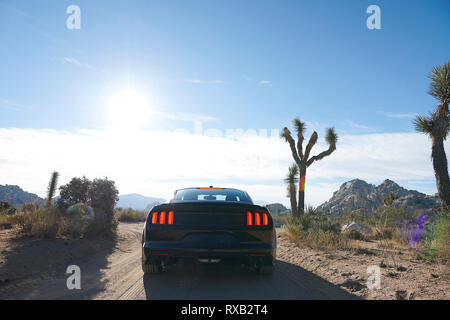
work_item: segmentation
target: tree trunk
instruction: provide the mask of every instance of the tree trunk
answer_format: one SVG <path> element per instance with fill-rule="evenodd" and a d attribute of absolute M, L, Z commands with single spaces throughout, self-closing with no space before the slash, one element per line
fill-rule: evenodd
<path fill-rule="evenodd" d="M 300 173 L 299 190 L 298 209 L 297 211 L 298 215 L 303 215 L 304 213 L 304 203 L 305 189 L 306 169 L 306 165 L 304 164 L 303 163 L 300 167 Z"/>
<path fill-rule="evenodd" d="M 445 210 L 450 210 L 450 185 L 447 160 L 444 147 L 443 138 L 434 136 L 432 139 L 432 154 L 433 166 L 435 173 L 437 187 L 440 200 L 442 205 Z"/>
<path fill-rule="evenodd" d="M 291 209 L 291 213 L 293 217 L 297 217 L 298 215 L 297 205 L 296 196 L 296 190 L 294 186 L 290 191 L 290 199 Z"/>

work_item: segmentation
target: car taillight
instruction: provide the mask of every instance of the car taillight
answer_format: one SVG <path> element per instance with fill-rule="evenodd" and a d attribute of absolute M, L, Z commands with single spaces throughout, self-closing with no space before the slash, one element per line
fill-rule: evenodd
<path fill-rule="evenodd" d="M 157 224 L 157 220 L 158 212 L 153 212 L 152 215 L 152 224 Z"/>
<path fill-rule="evenodd" d="M 152 212 L 151 219 L 151 224 L 168 224 L 173 225 L 174 223 L 174 211 L 170 211 L 167 213 L 164 211 L 160 212 L 154 211 L 156 212 Z"/>
<path fill-rule="evenodd" d="M 261 225 L 261 221 L 260 214 L 257 212 L 255 212 L 255 225 L 259 226 Z"/>
<path fill-rule="evenodd" d="M 268 224 L 268 215 L 267 213 L 263 213 L 263 225 L 267 226 Z"/>
<path fill-rule="evenodd" d="M 168 224 L 172 225 L 173 223 L 174 215 L 174 211 L 170 211 L 168 215 Z"/>
<path fill-rule="evenodd" d="M 164 211 L 163 210 L 160 214 L 159 224 L 165 224 L 165 220 L 166 212 Z"/>
<path fill-rule="evenodd" d="M 253 225 L 252 220 L 252 214 L 249 210 L 247 213 L 247 226 L 251 226 Z"/>
<path fill-rule="evenodd" d="M 268 226 L 269 224 L 269 222 L 268 213 L 265 212 L 261 214 L 262 213 L 257 212 L 251 213 L 253 212 L 249 211 L 246 214 L 246 225 L 249 226 Z M 254 216 L 254 221 L 253 218 L 253 214 Z M 261 216 L 262 214 L 262 218 Z"/>

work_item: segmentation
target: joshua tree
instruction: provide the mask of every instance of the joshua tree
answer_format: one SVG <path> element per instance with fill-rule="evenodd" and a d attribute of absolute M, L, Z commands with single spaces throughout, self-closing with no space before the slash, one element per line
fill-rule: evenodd
<path fill-rule="evenodd" d="M 431 154 L 438 192 L 442 207 L 446 210 L 450 210 L 450 186 L 447 161 L 444 146 L 444 142 L 450 130 L 449 106 L 450 98 L 450 61 L 441 65 L 434 67 L 430 75 L 431 82 L 429 94 L 439 100 L 440 104 L 437 106 L 436 110 L 428 115 L 422 116 L 417 116 L 414 120 L 414 124 L 417 131 L 429 135 L 432 142 L 432 152 Z"/>
<path fill-rule="evenodd" d="M 311 150 L 317 141 L 318 139 L 318 135 L 316 131 L 313 132 L 303 154 L 303 148 L 304 132 L 307 125 L 298 118 L 294 118 L 293 123 L 298 136 L 297 145 L 295 144 L 295 140 L 292 138 L 291 133 L 286 126 L 283 130 L 281 136 L 289 143 L 293 158 L 299 169 L 300 177 L 299 194 L 297 210 L 296 214 L 300 215 L 304 213 L 304 196 L 305 192 L 306 170 L 314 161 L 320 160 L 329 155 L 336 150 L 336 145 L 338 137 L 333 128 L 328 128 L 326 131 L 326 140 L 329 146 L 328 149 L 315 156 L 310 157 Z"/>
<path fill-rule="evenodd" d="M 297 216 L 297 210 L 296 189 L 296 185 L 299 181 L 298 174 L 299 176 L 299 169 L 296 163 L 293 163 L 289 168 L 288 174 L 284 180 L 287 184 L 287 195 L 290 199 L 291 207 L 291 212 L 293 216 Z"/>
<path fill-rule="evenodd" d="M 52 174 L 48 187 L 47 194 L 46 207 L 50 207 L 52 204 L 52 200 L 54 196 L 56 190 L 59 173 L 55 171 Z"/>

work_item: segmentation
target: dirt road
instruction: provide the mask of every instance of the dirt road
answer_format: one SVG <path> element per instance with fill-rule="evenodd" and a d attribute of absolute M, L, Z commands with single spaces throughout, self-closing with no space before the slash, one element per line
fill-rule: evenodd
<path fill-rule="evenodd" d="M 190 264 L 170 267 L 162 274 L 144 276 L 140 264 L 141 255 L 140 244 L 142 223 L 121 223 L 119 227 L 120 239 L 114 249 L 103 250 L 76 260 L 69 263 L 80 266 L 81 271 L 81 290 L 68 290 L 66 284 L 67 278 L 66 265 L 62 265 L 42 275 L 36 275 L 0 286 L 0 299 L 163 299 L 280 299 L 284 300 L 295 299 L 356 299 L 357 297 L 304 269 L 296 265 L 277 260 L 274 274 L 269 276 L 255 274 L 241 267 L 232 267 L 221 265 L 212 265 Z"/>

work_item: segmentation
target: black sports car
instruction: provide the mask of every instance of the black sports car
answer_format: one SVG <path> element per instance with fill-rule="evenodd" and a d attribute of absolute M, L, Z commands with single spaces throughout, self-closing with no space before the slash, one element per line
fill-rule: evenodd
<path fill-rule="evenodd" d="M 158 205 L 152 208 L 147 217 L 143 231 L 142 244 L 142 267 L 145 274 L 161 272 L 164 266 L 176 263 L 182 259 L 190 259 L 205 263 L 232 262 L 241 263 L 254 267 L 258 273 L 267 274 L 272 273 L 274 260 L 276 255 L 276 235 L 271 216 L 266 208 L 254 204 L 249 195 L 244 191 L 228 188 L 220 188 L 209 187 L 205 188 L 189 188 L 177 190 L 172 200 L 168 203 Z"/>

